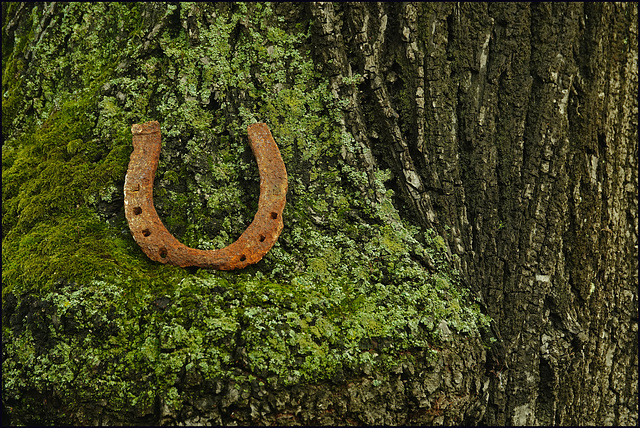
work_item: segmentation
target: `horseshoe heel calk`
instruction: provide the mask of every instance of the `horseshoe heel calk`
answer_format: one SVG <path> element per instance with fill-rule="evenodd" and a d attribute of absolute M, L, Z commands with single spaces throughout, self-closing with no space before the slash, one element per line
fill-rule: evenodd
<path fill-rule="evenodd" d="M 226 270 L 239 269 L 260 261 L 276 242 L 283 228 L 283 211 L 285 206 L 288 183 L 286 169 L 277 146 L 266 124 L 257 122 L 248 127 L 249 141 L 258 165 L 260 176 L 260 195 L 258 209 L 251 224 L 236 241 L 224 248 L 217 250 L 201 250 L 188 247 L 180 243 L 165 227 L 157 214 L 153 202 L 153 183 L 158 164 L 161 146 L 160 124 L 156 121 L 132 125 L 134 151 L 132 152 L 124 186 L 125 202 L 125 213 L 132 235 L 143 251 L 152 260 L 184 267 L 193 266 Z"/>

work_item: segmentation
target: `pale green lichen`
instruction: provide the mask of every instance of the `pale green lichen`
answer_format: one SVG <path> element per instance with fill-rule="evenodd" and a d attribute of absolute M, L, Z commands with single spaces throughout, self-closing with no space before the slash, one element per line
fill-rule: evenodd
<path fill-rule="evenodd" d="M 384 185 L 392 178 L 388 171 L 377 171 L 375 186 L 381 202 L 358 190 L 370 186 L 366 173 L 343 162 L 340 150 L 354 151 L 352 136 L 340 130 L 341 100 L 335 99 L 309 57 L 309 22 L 285 31 L 268 4 L 215 5 L 199 3 L 167 6 L 167 17 L 179 12 L 182 23 L 190 13 L 208 16 L 197 21 L 197 44 L 182 27 L 167 27 L 158 34 L 156 50 L 142 50 L 139 3 L 70 3 L 55 17 L 57 24 L 38 42 L 30 40 L 35 29 L 26 29 L 3 56 L 3 120 L 6 124 L 3 151 L 3 401 L 16 417 L 45 416 L 39 394 L 56 397 L 64 404 L 41 423 L 60 421 L 84 403 L 107 400 L 111 410 L 144 412 L 158 396 L 174 409 L 188 399 L 184 386 L 234 379 L 243 388 L 253 380 L 270 385 L 339 379 L 366 366 L 383 372 L 397 363 L 406 350 L 430 349 L 442 339 L 437 327 L 442 320 L 458 332 L 476 335 L 489 321 L 469 300 L 447 258 L 444 238 L 404 221 L 392 203 L 393 192 Z M 131 149 L 130 124 L 159 119 L 162 125 L 163 147 L 155 188 L 155 205 L 168 228 L 186 245 L 206 249 L 223 247 L 237 238 L 251 220 L 258 204 L 259 176 L 246 141 L 246 126 L 255 121 L 267 122 L 281 150 L 290 177 L 284 229 L 277 244 L 260 263 L 239 272 L 213 272 L 160 265 L 146 258 L 129 234 L 122 208 L 122 187 Z M 24 75 L 23 49 L 36 51 L 40 62 Z M 33 26 L 39 22 L 42 7 L 33 7 Z M 428 259 L 437 271 L 427 271 L 420 259 Z M 21 106 L 16 98 L 33 99 L 33 104 Z M 66 48 L 67 39 L 78 49 Z"/>

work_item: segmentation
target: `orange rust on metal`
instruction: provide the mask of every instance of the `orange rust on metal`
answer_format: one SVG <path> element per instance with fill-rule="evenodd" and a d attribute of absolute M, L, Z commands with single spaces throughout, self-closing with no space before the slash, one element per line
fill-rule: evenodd
<path fill-rule="evenodd" d="M 153 185 L 161 148 L 160 125 L 156 120 L 142 124 L 132 125 L 133 143 L 134 149 L 131 156 L 124 187 L 125 214 L 133 237 L 147 256 L 154 261 L 171 264 L 183 267 L 193 266 L 223 270 L 240 269 L 260 261 L 276 242 L 283 228 L 283 213 L 288 185 L 286 169 L 278 148 L 266 124 L 257 122 L 248 127 L 249 141 L 258 165 L 260 177 L 260 193 L 258 209 L 252 222 L 239 238 L 227 247 L 217 250 L 201 250 L 188 247 L 180 243 L 164 226 L 155 209 L 153 199 Z"/>

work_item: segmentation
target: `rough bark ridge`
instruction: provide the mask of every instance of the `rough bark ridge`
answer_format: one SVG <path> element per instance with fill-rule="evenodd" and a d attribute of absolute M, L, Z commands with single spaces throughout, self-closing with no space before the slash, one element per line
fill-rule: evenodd
<path fill-rule="evenodd" d="M 637 420 L 637 222 L 637 5 L 627 4 L 343 4 L 311 5 L 318 43 L 317 56 L 334 78 L 336 90 L 350 93 L 353 101 L 346 122 L 361 146 L 365 162 L 393 168 L 403 200 L 414 219 L 443 233 L 452 251 L 460 256 L 462 275 L 482 296 L 498 337 L 486 370 L 491 382 L 487 411 L 478 422 L 490 424 L 635 424 Z M 364 78 L 357 87 L 339 84 L 340 78 L 357 74 Z"/>

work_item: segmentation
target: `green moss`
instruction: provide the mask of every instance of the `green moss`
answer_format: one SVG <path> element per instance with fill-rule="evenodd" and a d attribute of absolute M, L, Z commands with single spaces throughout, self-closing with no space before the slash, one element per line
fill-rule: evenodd
<path fill-rule="evenodd" d="M 85 403 L 109 402 L 110 411 L 143 414 L 157 397 L 178 409 L 194 387 L 233 379 L 244 389 L 253 379 L 272 385 L 342 379 L 366 366 L 387 370 L 413 350 L 429 350 L 441 340 L 437 325 L 442 319 L 459 332 L 474 335 L 489 322 L 469 300 L 448 260 L 443 239 L 431 231 L 423 231 L 402 219 L 393 205 L 388 172 L 376 171 L 379 202 L 358 190 L 369 185 L 366 173 L 344 163 L 339 153 L 354 139 L 341 131 L 341 101 L 332 97 L 325 77 L 318 74 L 309 54 L 309 23 L 303 23 L 294 31 L 282 29 L 269 4 L 167 4 L 167 17 L 207 16 L 188 31 L 180 26 L 168 26 L 157 35 L 155 44 L 145 51 L 139 34 L 145 34 L 137 5 L 73 3 L 60 6 L 67 14 L 56 14 L 59 24 L 31 48 L 43 59 L 25 71 L 19 59 L 28 45 L 20 37 L 35 37 L 30 28 L 13 43 L 2 41 L 14 50 L 3 59 L 3 92 L 13 98 L 21 91 L 35 100 L 30 104 L 10 102 L 2 118 L 9 118 L 3 150 L 3 400 L 16 418 L 29 423 L 29 415 L 49 414 L 49 424 L 61 421 Z M 155 206 L 169 229 L 186 245 L 205 249 L 220 248 L 236 240 L 256 212 L 260 178 L 246 140 L 246 126 L 255 121 L 267 122 L 280 148 L 290 177 L 284 233 L 262 262 L 236 273 L 181 269 L 150 262 L 133 241 L 124 218 L 122 188 L 131 148 L 130 124 L 154 119 L 162 122 L 163 148 L 155 185 Z M 56 412 L 43 411 L 41 396 L 54 397 L 61 403 Z M 77 52 L 64 46 L 65 39 L 85 48 Z M 430 260 L 438 272 L 429 272 L 421 260 Z"/>

